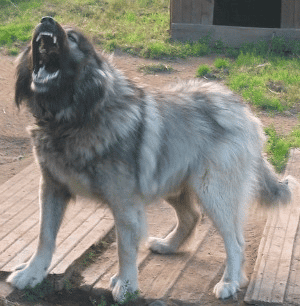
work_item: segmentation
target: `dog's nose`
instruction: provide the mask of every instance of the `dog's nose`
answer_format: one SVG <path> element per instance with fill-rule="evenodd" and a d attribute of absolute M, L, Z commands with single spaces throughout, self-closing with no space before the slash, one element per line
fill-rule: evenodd
<path fill-rule="evenodd" d="M 45 23 L 44 24 L 48 23 L 52 25 L 56 24 L 55 23 L 54 19 L 53 18 L 49 16 L 46 16 L 41 19 L 41 23 Z"/>

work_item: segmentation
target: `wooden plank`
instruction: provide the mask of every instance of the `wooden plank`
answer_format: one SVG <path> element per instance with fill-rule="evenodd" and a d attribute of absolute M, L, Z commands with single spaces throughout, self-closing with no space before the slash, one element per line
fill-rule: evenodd
<path fill-rule="evenodd" d="M 263 28 L 241 27 L 220 26 L 212 25 L 203 25 L 187 24 L 171 23 L 171 35 L 172 39 L 183 41 L 189 40 L 196 41 L 202 37 L 210 34 L 211 38 L 211 42 L 213 43 L 219 40 L 223 41 L 225 45 L 233 47 L 238 47 L 247 42 L 255 42 L 258 40 L 263 40 L 270 41 L 274 35 L 279 37 L 283 37 L 288 40 L 295 40 L 300 39 L 300 29 L 281 29 Z"/>
<path fill-rule="evenodd" d="M 11 188 L 4 193 L 3 196 L 1 206 L 1 210 L 2 214 L 7 213 L 9 210 L 14 209 L 20 211 L 24 206 L 22 201 L 25 196 L 33 192 L 38 193 L 39 175 L 34 176 L 36 177 L 30 178 L 32 177 L 24 178 L 21 182 L 21 186 L 18 184 L 14 185 L 14 188 Z M 22 184 L 25 180 L 26 184 Z"/>
<path fill-rule="evenodd" d="M 88 225 L 93 224 L 93 225 L 84 232 L 82 226 L 81 226 L 79 230 L 81 237 L 76 237 L 76 243 L 72 245 L 69 252 L 65 252 L 64 257 L 63 255 L 59 261 L 54 258 L 53 263 L 50 268 L 50 273 L 55 274 L 63 274 L 68 268 L 70 264 L 74 262 L 79 258 L 93 245 L 99 242 L 99 240 L 104 238 L 112 229 L 114 225 L 114 220 L 112 215 L 108 210 L 101 212 L 102 217 L 98 216 L 98 220 L 95 224 L 92 223 L 90 217 L 86 222 Z M 59 256 L 56 257 L 59 258 Z"/>
<path fill-rule="evenodd" d="M 182 22 L 185 23 L 191 23 L 192 10 L 193 8 L 192 4 L 192 0 L 184 0 L 181 2 L 182 16 Z"/>
<path fill-rule="evenodd" d="M 270 229 L 274 229 L 274 225 L 272 223 L 276 222 L 276 218 L 268 218 L 262 235 L 261 241 L 259 246 L 258 253 L 254 268 L 252 273 L 250 282 L 248 286 L 246 294 L 244 300 L 245 302 L 250 303 L 252 299 L 252 296 L 255 289 L 257 292 L 256 286 L 260 287 L 262 279 L 262 273 L 258 274 L 258 269 L 259 271 L 260 266 L 265 264 L 265 260 L 264 249 L 270 248 L 269 247 L 269 239 L 268 241 L 269 233 Z M 268 247 L 266 247 L 267 241 L 268 243 Z"/>
<path fill-rule="evenodd" d="M 295 240 L 299 231 L 299 220 L 300 212 L 299 207 L 300 197 L 299 190 L 295 190 L 293 200 L 291 204 L 286 206 L 280 206 L 270 212 L 258 253 L 257 259 L 245 297 L 245 302 L 250 303 L 257 303 L 262 305 L 273 304 L 280 305 L 284 303 L 286 294 L 289 290 L 290 268 L 293 264 L 295 253 Z M 300 178 L 300 150 L 293 150 L 286 170 L 286 174 L 290 174 L 294 176 L 298 179 Z M 298 281 L 295 281 L 290 288 L 290 300 L 294 299 L 294 290 Z M 297 277 L 295 272 L 293 277 Z M 296 265 L 294 260 L 294 266 Z"/>
<path fill-rule="evenodd" d="M 21 171 L 6 182 L 1 185 L 0 186 L 0 194 L 1 194 L 10 189 L 13 188 L 15 184 L 20 183 L 21 180 L 23 180 L 23 184 L 25 184 L 27 183 L 25 179 L 24 181 L 23 178 L 30 177 L 28 176 L 34 174 L 39 173 L 39 171 L 37 165 L 34 163 L 33 163 Z M 22 184 L 18 184 L 19 187 L 23 185 Z"/>
<path fill-rule="evenodd" d="M 10 272 L 18 265 L 29 260 L 32 255 L 36 249 L 37 241 L 39 230 L 38 223 L 36 226 L 31 229 L 29 233 L 28 231 L 25 236 L 23 236 L 21 240 L 23 242 L 13 246 L 13 248 L 17 250 L 15 253 L 10 252 L 14 250 L 8 250 L 10 257 L 2 268 L 3 271 Z M 63 239 L 65 233 L 65 237 L 71 233 L 74 228 L 78 227 L 78 224 L 80 224 L 80 220 L 84 220 L 87 218 L 87 214 L 84 209 L 80 204 L 76 203 L 76 205 L 69 206 L 66 212 L 66 215 L 63 222 L 60 230 L 58 234 L 58 237 L 56 245 Z"/>
<path fill-rule="evenodd" d="M 294 21 L 295 19 L 294 23 L 294 27 L 299 29 L 300 27 L 300 2 L 295 0 L 295 6 Z"/>
<path fill-rule="evenodd" d="M 191 24 L 201 24 L 201 17 L 202 5 L 201 0 L 193 0 L 192 3 Z"/>
<path fill-rule="evenodd" d="M 201 19 L 201 23 L 204 25 L 213 25 L 213 20 L 214 4 L 214 0 L 202 0 L 202 6 Z"/>
<path fill-rule="evenodd" d="M 186 1 L 184 0 L 171 0 L 171 6 L 170 10 L 171 14 L 171 18 L 170 22 L 173 23 L 181 23 L 182 21 L 182 11 L 181 4 L 182 6 L 182 1 Z"/>
<path fill-rule="evenodd" d="M 168 299 L 175 301 L 179 301 L 185 305 L 199 305 L 199 301 L 202 301 L 205 293 L 207 293 L 213 281 L 215 286 L 215 279 L 224 267 L 224 263 L 226 257 L 223 240 L 215 229 L 211 229 L 198 250 L 183 270 L 182 273 L 168 295 Z"/>
<path fill-rule="evenodd" d="M 35 226 L 23 236 L 7 250 L 7 257 L 3 256 L 6 254 L 1 254 L 1 260 L 5 260 L 5 265 L 2 266 L 2 271 L 11 272 L 14 268 L 16 266 L 24 262 L 28 261 L 36 249 L 37 241 L 39 230 L 38 221 Z M 85 221 L 94 211 L 89 207 L 82 208 L 81 204 L 77 204 L 71 208 L 73 209 L 67 209 L 66 216 L 62 224 L 62 226 L 58 234 L 56 245 L 59 247 L 60 243 L 69 236 L 70 236 L 75 229 L 79 227 L 81 223 Z M 77 216 L 72 214 L 77 212 Z"/>
<path fill-rule="evenodd" d="M 300 252 L 300 226 L 299 226 L 296 239 L 295 242 L 294 254 L 291 265 L 289 280 L 286 291 L 286 301 L 294 305 L 300 305 Z"/>
<path fill-rule="evenodd" d="M 8 214 L 3 214 L 2 218 L 0 218 L 1 225 L 0 232 L 0 251 L 2 250 L 4 245 L 6 248 L 6 244 L 2 244 L 2 239 L 12 231 L 22 224 L 24 221 L 32 215 L 38 212 L 38 195 L 31 194 L 31 200 L 28 196 L 27 198 L 22 200 L 22 203 L 23 201 L 25 207 L 18 212 L 12 211 Z M 27 205 L 26 201 L 27 199 L 28 203 Z"/>
<path fill-rule="evenodd" d="M 211 223 L 206 218 L 205 222 L 198 223 L 195 233 L 187 243 L 181 250 L 181 251 L 171 256 L 170 255 L 164 256 L 156 254 L 151 254 L 151 256 L 140 272 L 140 288 L 144 298 L 159 299 L 163 299 L 169 296 L 173 290 L 174 287 L 180 278 L 183 272 L 192 260 L 207 236 L 212 227 Z"/>
<path fill-rule="evenodd" d="M 263 272 L 267 261 L 268 255 L 275 229 L 278 218 L 278 210 L 273 212 L 272 216 L 268 218 L 267 223 L 268 227 L 266 228 L 266 232 L 267 236 L 263 242 L 264 246 L 259 248 L 259 252 L 258 253 L 256 262 L 259 262 L 259 266 L 255 266 L 254 270 L 257 274 L 252 274 L 251 278 L 244 301 L 250 303 L 259 299 L 260 288 L 261 288 L 263 282 L 264 276 Z"/>
<path fill-rule="evenodd" d="M 294 28 L 295 26 L 295 1 L 297 0 L 282 0 L 281 5 L 281 28 Z"/>
<path fill-rule="evenodd" d="M 282 246 L 282 252 L 280 257 L 280 261 L 278 267 L 276 278 L 273 288 L 272 295 L 272 303 L 283 303 L 288 280 L 290 272 L 290 268 L 292 259 L 294 244 L 298 226 L 299 220 L 299 209 L 295 206 L 291 211 L 287 225 L 286 230 L 284 241 Z"/>

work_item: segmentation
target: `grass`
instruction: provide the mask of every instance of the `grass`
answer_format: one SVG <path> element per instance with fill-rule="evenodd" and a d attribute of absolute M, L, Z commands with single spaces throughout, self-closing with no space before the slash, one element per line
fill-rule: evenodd
<path fill-rule="evenodd" d="M 210 66 L 206 64 L 203 64 L 199 66 L 197 70 L 196 75 L 198 77 L 202 77 L 206 75 L 211 72 L 211 70 Z"/>
<path fill-rule="evenodd" d="M 231 72 L 227 80 L 227 85 L 234 91 L 240 93 L 245 100 L 262 109 L 281 112 L 298 107 L 300 100 L 300 60 L 297 58 L 289 58 L 271 55 L 269 58 L 255 54 L 241 52 L 231 67 Z M 276 91 L 273 87 L 278 83 L 282 83 L 281 90 Z"/>
<path fill-rule="evenodd" d="M 42 299 L 46 296 L 53 293 L 54 292 L 54 288 L 52 284 L 49 280 L 45 279 L 39 284 L 37 284 L 34 288 L 26 287 L 24 291 L 24 299 L 30 302 L 36 302 Z"/>
<path fill-rule="evenodd" d="M 217 69 L 228 68 L 230 65 L 230 63 L 228 59 L 224 58 L 218 58 L 214 61 L 214 65 Z"/>
<path fill-rule="evenodd" d="M 289 157 L 289 151 L 291 148 L 300 147 L 300 126 L 294 129 L 289 135 L 285 136 L 277 134 L 274 127 L 273 126 L 265 128 L 265 132 L 267 136 L 266 151 L 268 154 L 268 158 L 275 168 L 277 172 L 282 172 L 285 168 L 287 161 Z"/>
<path fill-rule="evenodd" d="M 170 73 L 174 70 L 171 66 L 160 63 L 158 64 L 154 64 L 144 65 L 140 66 L 138 70 L 141 71 L 146 74 L 166 73 Z"/>

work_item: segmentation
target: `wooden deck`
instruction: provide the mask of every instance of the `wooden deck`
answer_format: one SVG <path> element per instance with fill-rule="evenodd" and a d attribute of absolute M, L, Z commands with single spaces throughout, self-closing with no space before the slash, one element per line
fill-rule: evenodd
<path fill-rule="evenodd" d="M 40 175 L 39 171 L 36 165 L 32 164 L 0 187 L 0 197 L 1 201 L 0 214 L 0 271 L 7 273 L 11 272 L 14 267 L 28 260 L 32 255 L 36 248 L 37 241 L 39 230 L 38 186 Z M 50 274 L 62 277 L 58 280 L 62 280 L 72 273 L 73 264 L 87 249 L 100 240 L 112 229 L 114 222 L 111 214 L 107 207 L 95 204 L 83 199 L 78 199 L 75 203 L 70 205 L 66 212 L 65 217 L 57 238 L 57 248 L 53 258 L 50 270 Z"/>
<path fill-rule="evenodd" d="M 293 205 L 279 207 L 269 212 L 267 221 L 261 241 L 255 267 L 247 291 L 245 298 L 246 302 L 252 304 L 267 305 L 271 304 L 280 305 L 289 303 L 293 305 L 300 305 L 300 228 L 299 224 L 300 206 L 300 195 L 299 190 L 294 193 Z M 295 176 L 300 183 L 300 150 L 293 150 L 285 173 Z"/>
<path fill-rule="evenodd" d="M 141 250 L 139 258 L 139 279 L 142 296 L 148 300 L 172 300 L 176 306 L 176 301 L 181 305 L 201 305 L 204 296 L 216 281 L 224 267 L 225 255 L 223 243 L 220 237 L 216 232 L 208 218 L 203 218 L 190 241 L 175 255 L 164 256 L 153 254 L 145 248 Z M 300 305 L 300 239 L 299 216 L 299 193 L 294 198 L 293 205 L 279 208 L 270 212 L 260 246 L 257 260 L 245 299 L 246 303 L 285 305 L 289 303 L 295 305 Z M 39 225 L 38 191 L 39 171 L 35 164 L 28 167 L 0 187 L 0 273 L 7 275 L 17 265 L 29 259 L 36 247 Z M 110 212 L 104 205 L 95 205 L 87 200 L 79 199 L 68 210 L 58 235 L 56 251 L 50 269 L 50 274 L 56 281 L 56 287 L 60 288 L 66 278 L 70 277 L 75 269 L 77 260 L 93 245 L 97 243 L 113 230 L 114 221 Z M 109 288 L 110 277 L 117 271 L 117 260 L 116 243 L 112 242 L 106 249 L 93 263 L 81 271 L 82 280 L 80 289 L 94 293 L 98 293 Z M 163 201 L 150 206 L 147 213 L 148 217 L 150 235 L 159 236 L 164 236 L 173 228 L 176 219 L 172 208 Z M 295 176 L 300 182 L 300 151 L 294 150 L 286 172 Z M 11 291 L 7 286 L 0 285 L 0 296 L 8 296 Z"/>

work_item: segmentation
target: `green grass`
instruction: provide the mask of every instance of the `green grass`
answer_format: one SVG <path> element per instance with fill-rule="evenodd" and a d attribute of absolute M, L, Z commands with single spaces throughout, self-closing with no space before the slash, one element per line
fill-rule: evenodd
<path fill-rule="evenodd" d="M 266 151 L 268 154 L 269 161 L 273 164 L 277 172 L 282 172 L 286 165 L 289 155 L 289 151 L 291 148 L 300 147 L 300 126 L 294 129 L 289 135 L 285 136 L 277 134 L 274 127 L 273 126 L 265 128 L 265 132 L 268 137 L 266 147 Z"/>
<path fill-rule="evenodd" d="M 234 91 L 240 93 L 245 100 L 262 109 L 266 110 L 282 112 L 290 109 L 297 108 L 300 102 L 300 62 L 299 58 L 291 58 L 272 55 L 268 58 L 252 53 L 245 53 L 241 52 L 231 67 L 230 73 L 226 81 L 228 86 Z M 278 83 L 279 81 L 282 85 L 280 90 L 274 89 L 274 84 Z"/>
<path fill-rule="evenodd" d="M 200 65 L 196 72 L 196 76 L 201 77 L 208 73 L 213 74 L 216 78 L 223 79 L 228 87 L 232 90 L 238 93 L 247 101 L 260 109 L 268 111 L 281 113 L 285 111 L 298 112 L 300 101 L 300 57 L 282 56 L 279 50 L 269 52 L 267 48 L 264 50 L 262 43 L 257 43 L 257 49 L 252 48 L 251 52 L 244 53 L 242 48 L 234 61 L 227 58 L 218 58 L 214 61 L 214 65 L 211 67 L 207 65 Z M 261 52 L 265 50 L 263 55 Z"/>
<path fill-rule="evenodd" d="M 206 64 L 203 64 L 199 66 L 197 70 L 196 75 L 198 77 L 202 77 L 211 72 L 211 70 L 210 66 Z"/>
<path fill-rule="evenodd" d="M 228 68 L 230 65 L 230 63 L 228 59 L 224 58 L 218 58 L 214 61 L 214 65 L 217 69 Z"/>
<path fill-rule="evenodd" d="M 138 70 L 141 71 L 146 74 L 166 73 L 170 73 L 174 70 L 171 66 L 160 63 L 158 64 L 154 64 L 144 65 L 140 66 Z"/>
<path fill-rule="evenodd" d="M 53 293 L 54 292 L 54 288 L 52 284 L 49 280 L 45 279 L 39 284 L 37 284 L 34 288 L 26 287 L 24 291 L 24 299 L 30 302 L 36 302 L 42 299 L 46 296 Z"/>

